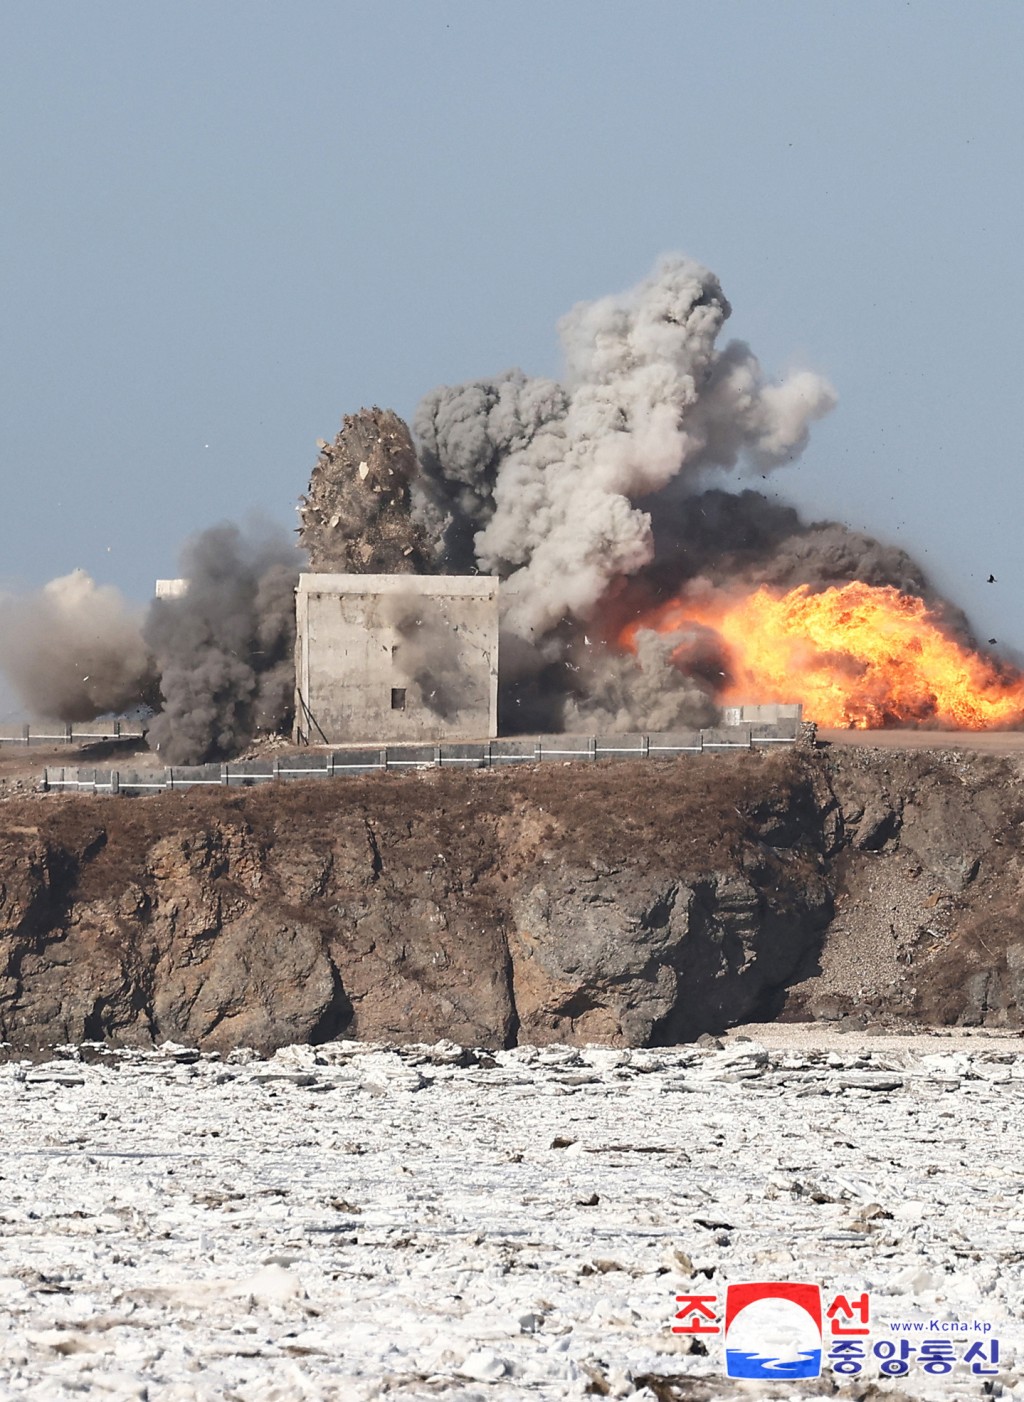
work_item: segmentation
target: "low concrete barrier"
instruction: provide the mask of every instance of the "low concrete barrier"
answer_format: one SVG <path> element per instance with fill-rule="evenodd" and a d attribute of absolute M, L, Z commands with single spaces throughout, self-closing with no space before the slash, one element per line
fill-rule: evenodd
<path fill-rule="evenodd" d="M 673 732 L 656 734 L 648 737 L 648 753 L 650 758 L 661 759 L 670 759 L 686 753 L 701 753 L 703 746 L 703 731 L 693 731 L 691 732 Z"/>
<path fill-rule="evenodd" d="M 56 721 L 45 721 L 19 725 L 0 729 L 0 745 L 54 745 L 63 744 L 80 746 L 120 740 L 144 739 L 145 731 L 139 723 L 120 720 L 109 721 L 65 723 Z"/>
<path fill-rule="evenodd" d="M 140 796 L 158 791 L 213 787 L 255 787 L 267 783 L 305 779 L 323 779 L 370 773 L 405 773 L 411 770 L 458 768 L 495 768 L 526 763 L 582 763 L 673 759 L 685 755 L 750 749 L 770 744 L 794 744 L 800 736 L 800 718 L 781 717 L 777 722 L 766 721 L 687 732 L 603 736 L 551 735 L 459 743 L 365 746 L 246 761 L 148 770 L 140 768 L 49 767 L 44 771 L 42 788 L 56 792 L 90 792 Z"/>

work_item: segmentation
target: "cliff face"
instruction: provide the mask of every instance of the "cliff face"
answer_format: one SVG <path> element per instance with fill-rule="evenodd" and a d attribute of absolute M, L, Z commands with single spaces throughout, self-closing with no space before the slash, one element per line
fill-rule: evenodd
<path fill-rule="evenodd" d="M 150 800 L 62 799 L 8 801 L 0 858 L 0 1036 L 18 1046 L 104 1038 L 136 1043 L 169 1038 L 218 1049 L 245 1043 L 264 1047 L 341 1035 L 408 1041 L 448 1038 L 479 1045 L 552 1040 L 636 1043 L 685 1037 L 755 1006 L 820 939 L 830 912 L 813 785 L 797 758 L 777 755 L 740 764 L 600 767 L 517 774 L 434 775 L 281 788 L 237 795 L 167 795 Z"/>
<path fill-rule="evenodd" d="M 837 748 L 814 757 L 834 798 L 822 810 L 830 881 L 835 894 L 835 912 L 821 956 L 808 979 L 788 990 L 787 1015 L 806 1017 L 902 1017 L 926 1023 L 1021 1027 L 1024 1023 L 1024 759 L 945 750 L 904 751 Z"/>
<path fill-rule="evenodd" d="M 10 798 L 0 806 L 0 1037 L 20 1049 L 95 1039 L 141 1044 L 169 1039 L 221 1050 L 345 1036 L 402 1042 L 447 1039 L 480 1046 L 549 1041 L 636 1044 L 675 1042 L 761 1015 L 1015 1022 L 1024 1003 L 1024 935 L 1019 914 L 1021 786 L 1015 762 L 951 756 L 792 751 L 647 764 L 376 778 L 236 793 L 169 794 L 151 799 Z"/>

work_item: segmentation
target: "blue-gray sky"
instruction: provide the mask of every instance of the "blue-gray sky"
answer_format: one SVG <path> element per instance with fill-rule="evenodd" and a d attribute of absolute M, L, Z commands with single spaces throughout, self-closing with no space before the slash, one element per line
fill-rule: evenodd
<path fill-rule="evenodd" d="M 1024 7 L 1014 0 L 829 3 L 825 0 L 634 0 L 630 6 L 598 0 L 374 0 L 215 0 L 32 0 L 0 11 L 0 236 L 3 285 L 0 585 L 27 588 L 77 566 L 143 600 L 156 576 L 175 574 L 177 546 L 190 531 L 256 509 L 291 526 L 321 437 L 332 438 L 343 413 L 374 402 L 408 415 L 431 387 L 520 365 L 530 373 L 558 373 L 557 318 L 573 304 L 638 282 L 665 251 L 686 251 L 717 272 L 735 309 L 730 331 L 748 340 L 770 373 L 808 364 L 833 380 L 840 407 L 816 428 L 802 464 L 776 473 L 768 488 L 812 515 L 833 515 L 908 548 L 970 615 L 981 635 L 1024 649 L 1020 403 L 1024 220 L 1019 168 L 1024 142 Z"/>

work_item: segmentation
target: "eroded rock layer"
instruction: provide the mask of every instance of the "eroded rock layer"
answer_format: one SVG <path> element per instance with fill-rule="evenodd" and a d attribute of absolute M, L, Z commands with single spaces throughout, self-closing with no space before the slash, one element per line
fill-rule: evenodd
<path fill-rule="evenodd" d="M 210 1049 L 325 1041 L 340 1036 L 402 1043 L 448 1039 L 481 1047 L 550 1042 L 640 1045 L 678 1042 L 755 1017 L 810 1017 L 866 1024 L 881 1019 L 1019 1026 L 1024 1002 L 1024 924 L 1020 912 L 1023 804 L 1020 760 L 955 754 L 834 750 L 694 758 L 675 763 L 371 778 L 250 791 L 170 794 L 150 799 L 21 797 L 5 800 L 0 848 L 0 1038 L 19 1049 L 96 1039 L 141 1046 L 170 1039 Z"/>

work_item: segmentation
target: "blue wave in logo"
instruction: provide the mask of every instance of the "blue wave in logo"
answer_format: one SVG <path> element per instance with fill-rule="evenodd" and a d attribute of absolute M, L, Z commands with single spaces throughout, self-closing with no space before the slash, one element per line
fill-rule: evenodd
<path fill-rule="evenodd" d="M 769 1355 L 732 1349 L 726 1349 L 727 1376 L 734 1378 L 763 1379 L 780 1378 L 812 1378 L 821 1375 L 821 1349 L 802 1351 L 798 1359 L 780 1360 Z"/>

